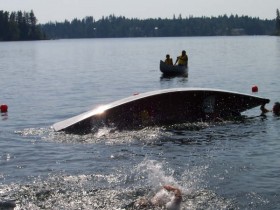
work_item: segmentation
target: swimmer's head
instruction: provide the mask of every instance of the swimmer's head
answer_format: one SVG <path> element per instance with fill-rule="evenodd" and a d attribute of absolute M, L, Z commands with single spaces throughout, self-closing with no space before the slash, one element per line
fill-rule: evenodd
<path fill-rule="evenodd" d="M 273 113 L 278 116 L 280 116 L 280 103 L 278 102 L 276 102 L 273 107 Z"/>

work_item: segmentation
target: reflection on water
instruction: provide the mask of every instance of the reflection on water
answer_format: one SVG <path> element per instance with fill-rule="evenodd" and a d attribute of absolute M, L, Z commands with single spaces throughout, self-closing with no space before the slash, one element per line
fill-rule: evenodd
<path fill-rule="evenodd" d="M 187 81 L 188 77 L 188 74 L 174 75 L 168 75 L 162 74 L 160 78 L 161 81 L 170 81 L 172 79 L 176 78 L 180 78 L 180 81 Z"/>
<path fill-rule="evenodd" d="M 189 79 L 188 76 L 181 75 L 177 76 L 166 76 L 162 75 L 160 78 L 160 84 L 162 89 L 171 88 L 172 88 L 177 85 L 179 85 L 179 87 L 184 86 L 182 87 L 186 86 L 187 83 Z"/>

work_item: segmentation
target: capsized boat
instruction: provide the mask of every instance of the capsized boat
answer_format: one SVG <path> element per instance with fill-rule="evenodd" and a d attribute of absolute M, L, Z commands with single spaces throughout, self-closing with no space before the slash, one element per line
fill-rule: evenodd
<path fill-rule="evenodd" d="M 165 62 L 161 60 L 160 63 L 160 70 L 163 74 L 167 76 L 182 75 L 188 76 L 188 68 L 187 64 L 186 66 L 170 65 L 166 64 Z"/>
<path fill-rule="evenodd" d="M 109 126 L 119 129 L 135 129 L 147 126 L 156 126 L 177 124 L 179 123 L 212 120 L 216 118 L 225 118 L 233 116 L 237 116 L 244 111 L 270 102 L 268 99 L 252 95 L 229 91 L 216 89 L 198 88 L 175 88 L 173 89 L 165 89 L 138 94 L 101 106 L 79 115 L 54 124 L 52 127 L 56 131 L 64 131 L 68 133 L 85 134 L 97 131 L 100 127 Z"/>

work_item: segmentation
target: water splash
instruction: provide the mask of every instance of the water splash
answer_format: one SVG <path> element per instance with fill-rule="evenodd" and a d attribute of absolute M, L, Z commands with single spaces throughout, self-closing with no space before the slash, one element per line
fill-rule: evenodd
<path fill-rule="evenodd" d="M 142 176 L 145 176 L 147 180 L 146 181 L 148 185 L 152 186 L 152 188 L 159 188 L 165 184 L 173 184 L 178 185 L 176 181 L 173 176 L 174 174 L 174 170 L 168 168 L 164 168 L 164 163 L 153 160 L 146 159 L 138 165 L 135 170 L 135 172 Z"/>
<path fill-rule="evenodd" d="M 51 127 L 47 128 L 26 128 L 19 131 L 15 131 L 15 133 L 20 135 L 33 141 L 41 140 L 53 142 L 65 143 L 94 144 L 99 143 L 103 143 L 111 145 L 118 144 L 142 144 L 146 145 L 161 144 L 168 141 L 172 141 L 176 143 L 193 143 L 192 139 L 191 141 L 185 139 L 186 133 L 197 132 L 209 128 L 213 126 L 221 125 L 221 123 L 211 124 L 203 122 L 198 122 L 196 123 L 189 123 L 177 124 L 169 126 L 156 127 L 146 127 L 142 129 L 138 130 L 124 130 L 120 131 L 113 128 L 105 127 L 100 128 L 97 132 L 91 133 L 85 135 L 81 135 L 69 134 L 62 132 L 55 132 Z M 184 136 L 184 140 L 182 142 L 180 137 Z"/>
<path fill-rule="evenodd" d="M 24 209 L 95 209 L 102 209 L 106 210 L 119 209 L 136 209 L 134 204 L 139 198 L 143 197 L 150 198 L 160 191 L 163 184 L 171 184 L 181 189 L 183 193 L 183 202 L 180 209 L 228 209 L 232 207 L 232 201 L 219 196 L 207 188 L 204 182 L 203 178 L 208 169 L 207 167 L 191 167 L 183 172 L 183 174 L 178 174 L 167 162 L 145 159 L 129 172 L 126 170 L 119 170 L 115 173 L 111 174 L 103 174 L 99 173 L 87 175 L 52 175 L 46 179 L 36 178 L 31 182 L 27 184 L 18 184 L 14 183 L 0 186 L 0 199 L 14 200 L 16 204 L 15 210 Z"/>

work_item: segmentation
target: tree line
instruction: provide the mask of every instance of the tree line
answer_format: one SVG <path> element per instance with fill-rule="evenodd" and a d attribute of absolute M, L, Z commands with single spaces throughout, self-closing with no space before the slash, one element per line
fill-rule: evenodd
<path fill-rule="evenodd" d="M 43 31 L 47 34 L 48 38 L 54 39 L 65 38 L 103 38 L 126 37 L 162 37 L 185 36 L 209 36 L 248 35 L 271 35 L 275 34 L 275 26 L 277 18 L 273 20 L 262 19 L 245 16 L 232 15 L 230 16 L 225 15 L 216 17 L 192 17 L 192 16 L 184 18 L 180 15 L 171 19 L 163 19 L 159 18 L 155 19 L 137 19 L 135 18 L 129 19 L 122 16 L 117 17 L 114 15 L 109 15 L 111 16 L 104 17 L 96 21 L 91 15 L 80 20 L 76 18 L 71 21 L 66 20 L 63 22 L 51 22 L 41 25 Z"/>
<path fill-rule="evenodd" d="M 191 16 L 183 18 L 182 15 L 169 19 L 165 18 L 149 19 L 126 18 L 122 16 L 117 17 L 112 15 L 96 20 L 91 16 L 86 17 L 80 20 L 76 18 L 71 21 L 66 20 L 63 22 L 52 22 L 38 25 L 33 11 L 27 12 L 18 11 L 9 13 L 9 12 L 0 10 L 0 41 L 36 40 L 47 39 L 80 38 L 104 38 L 127 37 L 165 37 L 188 36 L 218 36 L 241 35 L 280 35 L 280 17 L 279 8 L 276 11 L 276 18 L 272 20 L 262 19 L 245 16 L 231 15 L 230 16 L 224 15 L 216 17 L 195 17 Z"/>
<path fill-rule="evenodd" d="M 46 38 L 39 25 L 37 25 L 37 20 L 32 10 L 29 12 L 21 12 L 23 11 L 14 12 L 8 13 L 10 12 L 0 10 L 0 41 L 10 41 L 31 40 L 37 40 L 44 39 Z"/>

